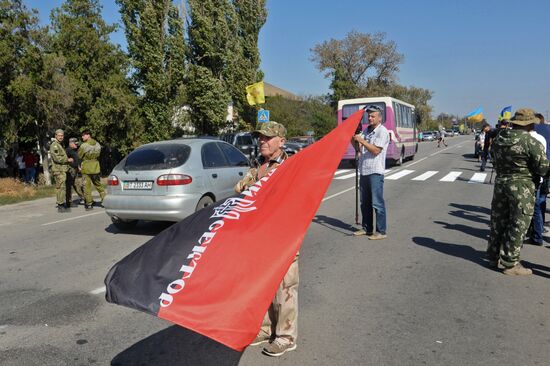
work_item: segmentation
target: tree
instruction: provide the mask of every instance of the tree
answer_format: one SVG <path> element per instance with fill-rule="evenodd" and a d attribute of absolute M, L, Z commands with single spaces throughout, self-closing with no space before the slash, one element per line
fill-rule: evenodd
<path fill-rule="evenodd" d="M 257 108 L 249 105 L 246 99 L 245 89 L 247 85 L 263 80 L 264 75 L 260 68 L 260 56 L 258 46 L 258 39 L 260 31 L 267 19 L 267 12 L 265 0 L 233 0 L 233 4 L 235 8 L 237 23 L 237 35 L 239 40 L 240 46 L 233 63 L 229 69 L 226 78 L 227 78 L 234 107 L 238 115 L 248 124 L 253 125 L 256 121 Z"/>
<path fill-rule="evenodd" d="M 0 0 L 0 18 L 2 26 L 0 30 L 0 78 L 2 82 L 0 89 L 0 113 L 2 137 L 9 142 L 18 142 L 39 143 L 46 183 L 50 184 L 48 165 L 47 147 L 53 130 L 65 126 L 68 108 L 73 104 L 74 86 L 65 74 L 65 58 L 49 49 L 50 41 L 46 28 L 40 27 L 34 12 L 29 11 L 19 0 Z"/>
<path fill-rule="evenodd" d="M 216 84 L 220 86 L 215 93 L 198 85 L 199 80 L 189 77 L 187 85 L 195 92 L 189 100 L 192 112 L 192 120 L 200 132 L 216 133 L 226 125 L 227 105 L 223 107 L 218 104 L 229 100 L 237 116 L 250 124 L 254 124 L 257 108 L 249 106 L 246 100 L 245 86 L 263 79 L 263 73 L 259 70 L 260 60 L 258 49 L 258 34 L 266 20 L 267 14 L 264 0 L 189 0 L 190 22 L 188 30 L 190 55 L 190 63 L 194 65 L 195 75 L 200 69 L 201 81 L 209 85 Z M 212 115 L 212 110 L 204 110 L 203 107 L 215 105 L 220 114 Z M 201 99 L 199 104 L 196 98 Z M 206 73 L 203 68 L 210 71 Z M 241 120 L 237 124 L 243 124 Z"/>
<path fill-rule="evenodd" d="M 340 99 L 372 95 L 373 91 L 382 87 L 395 83 L 396 75 L 399 70 L 399 64 L 403 62 L 403 55 L 397 52 L 397 45 L 392 41 L 386 41 L 384 33 L 366 34 L 351 30 L 343 40 L 332 39 L 316 45 L 312 50 L 313 54 L 311 59 L 319 70 L 325 73 L 325 77 L 332 79 L 331 87 L 333 91 L 333 106 Z"/>
<path fill-rule="evenodd" d="M 427 89 L 415 87 L 413 86 L 407 87 L 396 84 L 391 87 L 391 88 L 388 94 L 393 97 L 402 100 L 415 106 L 415 112 L 420 118 L 421 123 L 428 123 L 431 118 L 432 107 L 428 104 L 432 97 L 433 92 Z"/>
<path fill-rule="evenodd" d="M 185 74 L 185 57 L 186 47 L 184 37 L 183 21 L 171 0 L 115 0 L 119 4 L 128 44 L 128 51 L 133 71 L 132 76 L 133 88 L 139 93 L 140 116 L 144 121 L 146 127 L 143 133 L 144 142 L 166 139 L 171 137 L 174 131 L 172 119 L 181 105 L 182 97 L 185 92 L 183 85 Z"/>
<path fill-rule="evenodd" d="M 114 148 L 126 152 L 140 142 L 143 130 L 137 115 L 137 100 L 131 89 L 126 76 L 128 69 L 128 60 L 119 47 L 111 43 L 109 36 L 117 27 L 105 23 L 101 15 L 101 7 L 98 0 L 66 0 L 62 7 L 52 10 L 52 51 L 64 55 L 66 74 L 75 86 L 74 101 L 68 113 L 66 127 L 68 134 L 78 134 L 82 128 L 86 127 L 91 129 L 95 137 L 109 148 Z"/>

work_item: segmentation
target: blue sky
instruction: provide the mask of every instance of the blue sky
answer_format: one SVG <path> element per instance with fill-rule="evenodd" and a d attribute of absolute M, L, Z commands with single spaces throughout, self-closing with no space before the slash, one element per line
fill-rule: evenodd
<path fill-rule="evenodd" d="M 441 112 L 463 116 L 479 106 L 483 107 L 486 118 L 493 124 L 502 108 L 511 104 L 514 110 L 521 107 L 530 107 L 550 117 L 550 29 L 547 20 L 550 9 L 550 0 L 395 0 L 391 1 L 313 0 L 267 0 L 268 20 L 260 34 L 260 49 L 266 81 L 299 95 L 317 95 L 329 93 L 329 82 L 310 60 L 311 50 L 315 45 L 331 38 L 342 39 L 351 30 L 367 33 L 385 32 L 388 39 L 397 42 L 398 51 L 404 54 L 405 60 L 398 75 L 400 84 L 426 88 L 435 92 L 430 104 L 434 107 L 434 117 Z M 38 9 L 42 23 L 47 23 L 51 9 L 61 4 L 62 0 L 23 0 L 28 7 Z M 110 23 L 120 23 L 120 17 L 114 0 L 99 0 L 103 5 L 104 19 Z M 124 35 L 122 31 L 112 37 L 113 41 L 125 45 Z"/>

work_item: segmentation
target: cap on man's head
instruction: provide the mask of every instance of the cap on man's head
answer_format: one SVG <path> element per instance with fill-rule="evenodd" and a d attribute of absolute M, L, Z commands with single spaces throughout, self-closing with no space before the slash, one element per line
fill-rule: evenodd
<path fill-rule="evenodd" d="M 70 138 L 69 139 L 69 143 L 73 143 L 78 144 L 78 139 L 73 137 L 72 137 Z"/>
<path fill-rule="evenodd" d="M 88 128 L 84 129 L 83 128 L 81 135 L 91 135 L 91 133 L 90 129 L 86 129 Z"/>
<path fill-rule="evenodd" d="M 382 112 L 382 110 L 379 106 L 373 105 L 369 105 L 368 107 L 367 105 L 366 112 L 369 113 L 378 112 Z"/>
<path fill-rule="evenodd" d="M 64 134 L 64 131 L 61 129 L 57 129 L 55 132 L 56 136 L 58 134 Z"/>
<path fill-rule="evenodd" d="M 273 121 L 263 122 L 259 124 L 259 128 L 253 131 L 253 135 L 257 136 L 258 135 L 263 135 L 268 137 L 272 137 L 277 136 L 284 138 L 286 137 L 286 128 L 281 124 L 277 122 Z"/>
<path fill-rule="evenodd" d="M 522 126 L 526 126 L 530 124 L 537 124 L 541 121 L 535 116 L 535 112 L 532 109 L 528 108 L 521 108 L 516 111 L 514 115 L 510 120 L 511 123 L 514 124 Z"/>

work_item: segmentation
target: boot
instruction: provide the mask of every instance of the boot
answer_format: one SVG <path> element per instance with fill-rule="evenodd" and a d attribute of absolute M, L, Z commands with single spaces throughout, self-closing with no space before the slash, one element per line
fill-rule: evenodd
<path fill-rule="evenodd" d="M 85 209 L 86 211 L 90 211 L 93 210 L 93 204 L 89 205 L 85 204 Z"/>
<path fill-rule="evenodd" d="M 533 270 L 523 267 L 521 263 L 518 262 L 514 267 L 507 268 L 503 270 L 503 273 L 507 275 L 519 275 L 517 276 L 526 275 L 531 275 Z"/>
<path fill-rule="evenodd" d="M 59 205 L 57 206 L 58 212 L 59 213 L 66 213 L 71 212 L 70 208 L 64 205 Z"/>

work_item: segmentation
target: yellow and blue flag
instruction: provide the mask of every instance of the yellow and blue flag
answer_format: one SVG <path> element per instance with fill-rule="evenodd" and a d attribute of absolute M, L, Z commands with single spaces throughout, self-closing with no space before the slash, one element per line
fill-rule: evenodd
<path fill-rule="evenodd" d="M 246 87 L 247 96 L 247 100 L 250 105 L 262 104 L 265 103 L 264 84 L 263 80 L 259 82 L 250 85 Z"/>
<path fill-rule="evenodd" d="M 484 118 L 483 113 L 483 109 L 484 108 L 480 107 L 467 114 L 466 117 L 469 121 L 475 122 L 479 122 L 483 121 Z"/>
<path fill-rule="evenodd" d="M 504 120 L 509 120 L 512 116 L 512 106 L 508 106 L 504 108 L 503 108 L 500 114 L 498 119 L 499 121 Z"/>

